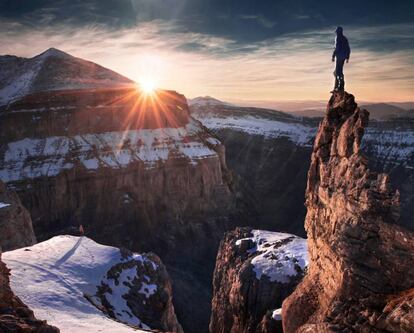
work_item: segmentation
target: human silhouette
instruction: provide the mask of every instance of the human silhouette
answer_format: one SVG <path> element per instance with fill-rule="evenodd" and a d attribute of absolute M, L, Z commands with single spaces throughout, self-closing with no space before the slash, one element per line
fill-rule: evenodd
<path fill-rule="evenodd" d="M 343 69 L 345 61 L 348 63 L 349 61 L 351 51 L 348 40 L 343 34 L 343 28 L 340 26 L 338 26 L 335 31 L 336 34 L 334 50 L 332 56 L 332 62 L 336 60 L 336 64 L 334 73 L 335 79 L 335 83 L 334 90 L 331 92 L 338 91 L 344 91 L 345 87 L 345 82 L 344 78 Z"/>
<path fill-rule="evenodd" d="M 84 236 L 84 229 L 82 224 L 80 224 L 79 228 L 79 232 L 80 236 Z"/>

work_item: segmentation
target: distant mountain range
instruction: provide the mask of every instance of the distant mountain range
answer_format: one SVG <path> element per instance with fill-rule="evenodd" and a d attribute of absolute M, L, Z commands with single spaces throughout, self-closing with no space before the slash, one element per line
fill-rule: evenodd
<path fill-rule="evenodd" d="M 232 104 L 219 100 L 210 96 L 205 96 L 203 97 L 198 97 L 191 99 L 187 99 L 189 106 L 197 106 L 195 107 L 202 106 L 218 106 L 225 105 L 227 106 L 232 105 Z"/>
<path fill-rule="evenodd" d="M 382 103 L 366 103 L 361 105 L 361 107 L 367 109 L 370 113 L 370 118 L 377 120 L 385 120 L 399 118 L 414 118 L 414 102 L 404 102 L 400 103 L 396 102 Z M 292 101 L 290 102 L 286 102 L 274 103 L 275 107 L 278 106 L 277 110 L 301 117 L 323 117 L 325 113 L 324 105 L 318 101 Z M 209 96 L 204 97 L 199 97 L 188 100 L 190 107 L 197 107 L 208 106 L 212 107 L 223 106 L 237 106 L 234 104 L 228 103 Z M 261 109 L 270 110 L 274 108 L 264 108 L 263 103 L 259 102 L 255 106 L 253 101 L 248 103 L 241 103 L 239 106 L 247 109 L 254 106 Z"/>

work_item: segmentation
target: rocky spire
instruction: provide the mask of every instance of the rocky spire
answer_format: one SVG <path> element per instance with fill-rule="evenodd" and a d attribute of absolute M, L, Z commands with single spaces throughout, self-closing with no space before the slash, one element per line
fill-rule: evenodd
<path fill-rule="evenodd" d="M 381 332 L 385 331 L 411 332 L 403 327 L 414 327 L 414 293 L 409 289 L 414 287 L 414 234 L 398 226 L 399 212 L 399 193 L 391 188 L 387 174 L 376 174 L 368 169 L 368 161 L 360 152 L 360 145 L 364 130 L 368 123 L 369 113 L 359 108 L 351 94 L 338 92 L 333 94 L 327 106 L 327 112 L 319 127 L 314 146 L 308 177 L 306 196 L 307 214 L 305 224 L 308 237 L 308 249 L 310 257 L 309 272 L 293 294 L 284 301 L 282 313 L 284 332 Z M 394 309 L 398 309 L 402 312 L 393 318 Z"/>

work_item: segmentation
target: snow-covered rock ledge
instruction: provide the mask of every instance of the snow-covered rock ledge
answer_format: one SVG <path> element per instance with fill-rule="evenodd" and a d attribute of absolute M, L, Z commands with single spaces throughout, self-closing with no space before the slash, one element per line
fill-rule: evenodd
<path fill-rule="evenodd" d="M 86 237 L 58 236 L 30 247 L 4 253 L 3 260 L 11 270 L 11 288 L 35 313 L 38 318 L 45 319 L 51 324 L 59 327 L 62 333 L 106 332 L 111 333 L 136 332 L 139 328 L 147 330 L 154 329 L 171 332 L 183 332 L 177 321 L 172 303 L 172 291 L 168 275 L 164 266 L 155 254 L 135 254 L 112 247 L 101 245 Z"/>
<path fill-rule="evenodd" d="M 215 268 L 213 284 L 214 290 L 212 305 L 212 314 L 210 324 L 210 331 L 219 333 L 230 332 L 238 332 L 242 333 L 253 332 L 277 332 L 281 327 L 280 317 L 274 310 L 280 308 L 283 301 L 293 291 L 304 275 L 308 264 L 307 247 L 306 240 L 291 234 L 282 233 L 259 230 L 253 230 L 249 228 L 238 228 L 226 234 L 220 245 Z"/>

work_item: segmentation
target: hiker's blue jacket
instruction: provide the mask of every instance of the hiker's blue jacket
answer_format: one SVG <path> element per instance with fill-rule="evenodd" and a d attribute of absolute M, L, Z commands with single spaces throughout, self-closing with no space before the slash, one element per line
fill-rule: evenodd
<path fill-rule="evenodd" d="M 349 59 L 351 52 L 351 51 L 348 40 L 347 39 L 343 34 L 337 34 L 337 36 L 335 40 L 335 46 L 332 57 L 334 59 L 335 57 L 340 60 L 342 60 Z"/>

